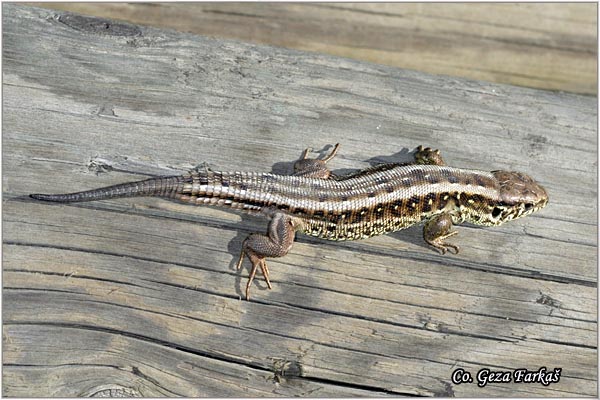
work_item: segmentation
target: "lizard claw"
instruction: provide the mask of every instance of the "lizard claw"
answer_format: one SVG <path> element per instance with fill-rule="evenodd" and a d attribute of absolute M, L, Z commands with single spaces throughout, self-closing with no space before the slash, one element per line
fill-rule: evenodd
<path fill-rule="evenodd" d="M 307 159 L 309 153 L 313 151 L 313 148 L 309 147 L 310 148 L 306 148 L 303 153 L 301 160 Z"/>
<path fill-rule="evenodd" d="M 440 254 L 444 255 L 449 251 L 450 253 L 457 254 L 459 253 L 460 247 L 456 245 L 448 243 L 442 242 L 440 243 L 428 243 L 431 245 L 435 248 L 437 249 Z"/>
<path fill-rule="evenodd" d="M 336 154 L 340 146 L 340 143 L 336 143 L 334 147 L 330 154 L 324 157 L 321 161 L 324 163 L 326 163 L 332 159 Z M 309 153 L 313 151 L 313 150 L 314 149 L 309 147 L 304 150 L 302 157 L 300 160 L 303 160 L 307 159 Z M 317 160 L 319 159 L 314 159 Z"/>
<path fill-rule="evenodd" d="M 250 273 L 249 278 L 246 285 L 245 294 L 246 300 L 250 300 L 250 288 L 253 281 L 255 277 L 258 267 L 260 267 L 268 288 L 272 290 L 272 286 L 269 277 L 269 269 L 268 269 L 265 257 L 261 257 L 251 250 L 244 247 L 241 252 L 240 258 L 236 266 L 236 269 L 239 270 L 243 263 L 244 256 L 247 255 L 251 262 L 252 266 Z"/>
<path fill-rule="evenodd" d="M 457 231 L 452 231 L 447 234 L 436 238 L 432 240 L 426 239 L 427 243 L 437 249 L 441 253 L 439 254 L 445 255 L 447 251 L 454 254 L 459 254 L 460 247 L 456 245 L 450 243 L 444 242 L 444 238 L 445 239 L 458 233 Z"/>
<path fill-rule="evenodd" d="M 340 146 L 340 143 L 337 143 L 334 147 L 330 154 L 323 158 L 323 163 L 326 163 L 332 159 L 336 154 Z"/>
<path fill-rule="evenodd" d="M 434 150 L 429 147 L 424 148 L 421 145 L 417 147 L 416 152 L 414 156 L 417 164 L 430 165 L 445 165 L 445 164 L 440 154 L 439 148 Z"/>

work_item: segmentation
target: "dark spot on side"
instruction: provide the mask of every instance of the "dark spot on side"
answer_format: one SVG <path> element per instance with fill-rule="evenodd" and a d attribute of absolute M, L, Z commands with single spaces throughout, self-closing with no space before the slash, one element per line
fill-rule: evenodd
<path fill-rule="evenodd" d="M 444 208 L 447 204 L 450 199 L 450 194 L 448 193 L 440 193 L 437 203 L 438 203 L 438 207 L 437 205 L 438 210 L 440 210 Z M 444 198 L 444 197 L 446 197 L 445 201 Z"/>
<path fill-rule="evenodd" d="M 284 210 L 289 210 L 290 208 L 289 206 L 285 204 L 281 204 L 280 206 L 279 204 L 279 209 Z"/>
<path fill-rule="evenodd" d="M 476 201 L 480 203 L 482 208 L 486 207 L 489 209 L 493 208 L 490 205 L 490 200 L 485 196 L 481 195 L 477 195 L 476 197 Z M 494 205 L 496 204 L 494 201 Z"/>
<path fill-rule="evenodd" d="M 379 216 L 383 215 L 384 214 L 386 210 L 385 206 L 381 203 L 380 203 L 375 206 L 375 214 Z"/>
<path fill-rule="evenodd" d="M 313 214 L 314 216 L 319 217 L 324 217 L 325 214 L 323 210 L 315 210 Z"/>
<path fill-rule="evenodd" d="M 339 223 L 343 221 L 343 213 L 341 214 L 328 214 L 328 220 L 334 223 Z"/>
<path fill-rule="evenodd" d="M 459 204 L 465 206 L 470 206 L 467 201 L 468 199 L 472 198 L 470 193 L 465 192 L 461 192 L 463 193 L 460 193 L 460 199 L 458 199 L 458 194 L 457 197 L 457 204 Z"/>
<path fill-rule="evenodd" d="M 326 194 L 323 194 L 319 195 L 319 202 L 326 202 L 329 198 Z"/>
<path fill-rule="evenodd" d="M 460 204 L 459 195 L 462 199 L 465 196 L 458 192 L 453 192 L 449 194 L 449 198 L 453 200 L 456 205 L 458 205 Z"/>
<path fill-rule="evenodd" d="M 413 178 L 408 178 L 410 179 L 400 179 L 399 183 L 401 187 L 406 187 L 404 188 L 410 187 L 414 185 L 415 181 Z"/>
<path fill-rule="evenodd" d="M 436 176 L 430 174 L 430 175 L 425 178 L 425 180 L 427 183 L 434 184 L 439 182 L 439 178 Z"/>
<path fill-rule="evenodd" d="M 363 218 L 363 215 L 360 214 L 360 212 L 355 212 L 357 213 L 353 213 L 351 223 L 358 223 L 362 222 Z"/>
<path fill-rule="evenodd" d="M 248 188 L 247 184 L 242 183 L 241 185 L 240 183 L 240 190 L 244 190 L 244 191 L 248 189 Z"/>
<path fill-rule="evenodd" d="M 377 185 L 378 184 L 385 184 L 389 183 L 389 179 L 386 177 L 377 177 L 375 181 Z"/>
<path fill-rule="evenodd" d="M 398 200 L 392 204 L 392 214 L 395 216 L 401 216 L 403 212 L 404 205 L 404 201 L 402 200 Z"/>
<path fill-rule="evenodd" d="M 436 193 L 428 193 L 425 197 L 423 203 L 423 212 L 427 212 L 431 211 L 433 207 L 436 203 Z M 429 202 L 431 199 L 431 205 L 430 202 Z"/>
<path fill-rule="evenodd" d="M 330 226 L 326 226 L 328 227 L 326 228 L 328 232 L 334 232 L 336 228 L 336 227 L 332 225 L 328 225 Z"/>
<path fill-rule="evenodd" d="M 353 217 L 351 223 L 359 223 L 368 219 L 369 217 L 369 209 L 365 207 L 361 209 L 356 211 L 352 216 Z"/>
<path fill-rule="evenodd" d="M 201 185 L 208 185 L 208 177 L 204 176 L 200 176 L 199 179 L 200 186 Z"/>
<path fill-rule="evenodd" d="M 393 190 L 395 190 L 393 185 L 387 185 L 385 186 L 385 190 L 387 193 L 391 193 L 395 191 Z"/>
<path fill-rule="evenodd" d="M 447 179 L 449 183 L 454 183 L 452 184 L 458 183 L 459 180 L 458 179 L 456 176 L 450 175 Z"/>
<path fill-rule="evenodd" d="M 221 185 L 223 187 L 229 187 L 230 185 L 230 184 L 229 180 L 223 179 L 222 178 Z"/>
<path fill-rule="evenodd" d="M 348 201 L 349 198 L 347 197 L 349 196 L 343 195 L 339 198 L 343 201 Z"/>
<path fill-rule="evenodd" d="M 369 194 L 368 192 L 368 197 L 371 198 L 376 197 L 376 192 L 370 192 Z"/>
<path fill-rule="evenodd" d="M 293 213 L 296 215 L 301 215 L 305 214 L 305 210 L 301 208 L 298 208 L 294 209 Z"/>

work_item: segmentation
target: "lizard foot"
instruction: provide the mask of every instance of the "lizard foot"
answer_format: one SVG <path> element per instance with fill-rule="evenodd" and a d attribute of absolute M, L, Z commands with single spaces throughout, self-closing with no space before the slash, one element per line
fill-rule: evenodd
<path fill-rule="evenodd" d="M 435 165 L 444 166 L 446 165 L 440 154 L 440 152 L 438 149 L 434 150 L 428 147 L 423 149 L 423 146 L 419 146 L 414 156 L 417 164 L 430 165 Z"/>
<path fill-rule="evenodd" d="M 444 255 L 448 251 L 454 254 L 459 254 L 460 247 L 456 245 L 444 242 L 443 240 L 458 233 L 457 231 L 453 231 L 449 234 L 432 240 L 426 240 L 428 244 L 429 244 L 438 250 L 440 254 Z"/>
<path fill-rule="evenodd" d="M 269 271 L 267 265 L 266 260 L 264 256 L 260 256 L 250 249 L 246 249 L 244 245 L 240 257 L 236 267 L 239 271 L 243 263 L 244 255 L 247 255 L 250 260 L 252 264 L 252 267 L 246 287 L 245 292 L 246 300 L 250 300 L 250 288 L 255 276 L 259 266 L 269 289 L 273 289 L 269 279 Z"/>
<path fill-rule="evenodd" d="M 312 148 L 307 148 L 303 153 L 302 158 L 297 161 L 294 165 L 294 176 L 301 176 L 313 178 L 329 179 L 333 176 L 330 170 L 326 167 L 326 163 L 335 157 L 340 145 L 338 142 L 334 147 L 330 154 L 321 159 L 308 158 L 308 154 L 312 151 Z"/>
<path fill-rule="evenodd" d="M 452 218 L 450 214 L 446 213 L 442 213 L 435 216 L 425 223 L 423 232 L 423 236 L 426 242 L 438 250 L 442 255 L 449 251 L 457 255 L 459 251 L 459 247 L 455 245 L 447 243 L 444 240 L 457 234 L 457 231 L 451 231 L 452 225 Z"/>

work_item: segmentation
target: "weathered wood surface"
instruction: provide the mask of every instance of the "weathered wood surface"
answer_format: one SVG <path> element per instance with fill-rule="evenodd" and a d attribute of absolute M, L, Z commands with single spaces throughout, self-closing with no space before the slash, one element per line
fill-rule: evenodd
<path fill-rule="evenodd" d="M 597 175 L 596 98 L 433 76 L 345 59 L 112 23 L 8 4 L 3 7 L 3 307 L 3 394 L 7 396 L 70 396 L 120 392 L 150 396 L 353 396 L 357 395 L 498 396 L 595 396 L 597 389 Z M 338 171 L 364 167 L 370 162 L 409 159 L 408 151 L 420 144 L 438 146 L 452 166 L 482 169 L 515 169 L 530 173 L 546 186 L 552 202 L 541 213 L 497 228 L 459 227 L 460 255 L 440 256 L 424 245 L 419 228 L 358 242 L 333 243 L 300 236 L 289 255 L 269 262 L 274 289 L 268 291 L 261 279 L 253 288 L 253 302 L 240 300 L 247 273 L 234 270 L 242 239 L 251 232 L 265 230 L 265 220 L 220 209 L 193 207 L 159 199 L 126 199 L 69 205 L 50 205 L 26 200 L 31 192 L 62 192 L 97 187 L 185 169 L 206 160 L 213 169 L 287 171 L 306 146 L 318 148 L 341 141 L 340 153 L 331 166 Z M 475 374 L 484 367 L 496 370 L 562 368 L 561 382 L 545 386 L 538 384 L 452 384 L 451 371 L 461 367 Z"/>
<path fill-rule="evenodd" d="M 597 83 L 597 3 L 519 3 L 485 4 L 363 3 L 145 3 L 72 3 L 39 3 L 44 7 L 108 18 L 115 18 L 135 23 L 218 37 L 325 53 L 420 71 L 544 89 L 553 89 L 579 93 L 596 94 Z"/>

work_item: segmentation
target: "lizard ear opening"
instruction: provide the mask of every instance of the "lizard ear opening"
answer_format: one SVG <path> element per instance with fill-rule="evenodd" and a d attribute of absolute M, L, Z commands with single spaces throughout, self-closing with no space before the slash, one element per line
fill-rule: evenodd
<path fill-rule="evenodd" d="M 492 216 L 494 219 L 499 217 L 501 215 L 502 211 L 499 207 L 494 207 L 493 211 L 492 212 Z"/>

